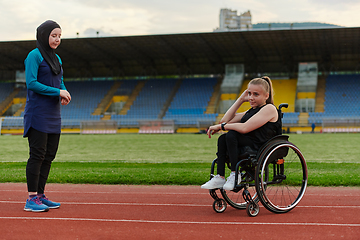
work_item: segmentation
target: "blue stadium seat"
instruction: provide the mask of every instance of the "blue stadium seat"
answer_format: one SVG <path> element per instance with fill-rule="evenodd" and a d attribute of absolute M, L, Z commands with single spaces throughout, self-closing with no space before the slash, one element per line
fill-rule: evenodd
<path fill-rule="evenodd" d="M 0 102 L 4 101 L 14 90 L 14 88 L 15 84 L 13 83 L 1 83 L 0 88 Z"/>
<path fill-rule="evenodd" d="M 299 112 L 284 112 L 283 115 L 282 123 L 286 125 L 287 124 L 298 124 Z"/>
<path fill-rule="evenodd" d="M 126 115 L 112 115 L 110 119 L 117 121 L 119 125 L 138 125 L 139 120 L 157 120 L 162 109 L 169 97 L 178 79 L 149 79 L 144 86 L 137 97 L 133 104 L 128 111 Z M 127 95 L 130 95 L 130 93 L 123 90 L 123 84 L 118 91 Z M 137 81 L 127 81 L 129 82 L 133 82 L 137 83 Z"/>
<path fill-rule="evenodd" d="M 101 116 L 97 115 L 97 116 L 92 115 L 92 114 L 98 105 L 113 85 L 115 81 L 70 81 L 65 83 L 65 85 L 72 97 L 71 103 L 66 106 L 61 106 L 62 123 L 62 127 L 80 127 L 80 122 L 83 121 L 96 120 L 100 120 Z"/>
<path fill-rule="evenodd" d="M 210 122 L 215 122 L 217 114 L 205 114 L 206 108 L 207 107 L 213 92 L 214 87 L 217 82 L 217 78 L 188 78 L 184 79 L 169 108 L 165 115 L 164 119 L 171 119 L 175 120 L 175 124 L 180 125 L 196 125 L 199 121 Z"/>
<path fill-rule="evenodd" d="M 323 118 L 337 118 L 356 117 L 360 117 L 360 97 L 358 91 L 360 88 L 360 75 L 352 74 L 347 74 L 345 75 L 329 75 L 326 80 L 326 86 Z"/>

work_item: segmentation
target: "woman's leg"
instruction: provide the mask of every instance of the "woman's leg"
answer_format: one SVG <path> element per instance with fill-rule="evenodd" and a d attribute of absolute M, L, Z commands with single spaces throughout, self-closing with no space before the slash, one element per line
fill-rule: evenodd
<path fill-rule="evenodd" d="M 226 154 L 226 142 L 225 133 L 218 138 L 217 165 L 217 175 L 212 178 L 207 182 L 201 186 L 201 188 L 206 189 L 217 189 L 222 187 L 226 181 L 225 180 L 225 174 Z"/>
<path fill-rule="evenodd" d="M 50 170 L 52 161 L 53 161 L 56 155 L 58 148 L 60 136 L 60 134 L 48 134 L 46 152 L 44 160 L 41 165 L 39 178 L 37 192 L 39 194 L 43 194 Z"/>
<path fill-rule="evenodd" d="M 222 134 L 218 139 L 218 150 L 216 154 L 217 154 L 217 174 L 223 177 L 225 176 L 225 169 L 227 154 L 227 149 L 226 134 Z"/>
<path fill-rule="evenodd" d="M 227 150 L 231 164 L 231 171 L 236 171 L 236 164 L 238 163 L 239 149 L 242 146 L 248 146 L 252 147 L 253 146 L 253 142 L 251 139 L 244 135 L 236 131 L 230 130 L 226 135 L 226 142 Z"/>
<path fill-rule="evenodd" d="M 26 201 L 24 209 L 25 211 L 38 212 L 43 212 L 49 211 L 49 207 L 42 203 L 37 195 L 39 179 L 40 171 L 42 163 L 45 158 L 46 150 L 47 134 L 43 133 L 31 128 L 29 131 L 28 136 L 29 148 L 30 156 L 27 162 L 26 169 L 26 178 L 29 195 L 29 197 Z"/>
<path fill-rule="evenodd" d="M 226 140 L 227 150 L 231 164 L 231 173 L 223 187 L 224 190 L 233 190 L 235 186 L 239 183 L 239 180 L 241 181 L 241 176 L 238 180 L 238 183 L 235 183 L 235 176 L 236 166 L 238 162 L 239 148 L 242 146 L 253 146 L 253 143 L 251 139 L 240 133 L 232 130 L 228 132 L 226 136 Z"/>
<path fill-rule="evenodd" d="M 28 134 L 29 150 L 30 154 L 29 158 L 27 162 L 26 171 L 27 186 L 29 195 L 36 195 L 38 190 L 39 177 L 42 164 L 45 158 L 46 152 L 47 138 L 47 134 L 36 130 L 31 127 Z"/>

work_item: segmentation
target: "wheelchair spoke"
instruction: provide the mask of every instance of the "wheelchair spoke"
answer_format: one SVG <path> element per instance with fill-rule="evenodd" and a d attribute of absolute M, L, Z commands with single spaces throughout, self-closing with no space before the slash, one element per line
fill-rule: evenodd
<path fill-rule="evenodd" d="M 285 212 L 289 211 L 295 207 L 301 199 L 305 191 L 307 180 L 307 174 L 306 165 L 303 157 L 299 150 L 292 144 L 287 142 L 274 147 L 269 151 L 267 156 L 262 160 L 259 172 L 259 184 L 263 186 L 258 188 L 257 190 L 261 191 L 260 199 L 265 207 L 274 212 Z M 270 173 L 269 169 L 272 169 L 270 176 L 266 176 L 266 171 Z"/>

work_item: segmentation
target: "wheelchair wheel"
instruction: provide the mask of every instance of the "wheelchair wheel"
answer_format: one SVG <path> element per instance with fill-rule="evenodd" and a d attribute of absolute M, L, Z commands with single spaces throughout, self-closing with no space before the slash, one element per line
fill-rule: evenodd
<path fill-rule="evenodd" d="M 232 191 L 227 191 L 223 189 L 219 189 L 223 197 L 228 204 L 233 207 L 237 209 L 246 209 L 248 202 L 244 200 L 243 193 L 244 188 L 243 188 L 239 190 L 236 189 Z M 246 183 L 242 182 L 242 184 L 249 184 L 248 188 L 247 189 L 251 195 L 252 199 L 256 204 L 259 200 L 257 196 L 255 185 L 255 181 L 253 180 L 252 182 L 248 182 Z M 246 180 L 246 177 L 242 180 Z"/>
<path fill-rule="evenodd" d="M 217 199 L 219 200 L 215 200 L 213 203 L 213 208 L 215 212 L 220 213 L 224 212 L 226 210 L 227 206 L 227 205 L 224 199 Z"/>
<path fill-rule="evenodd" d="M 295 208 L 302 198 L 305 192 L 307 184 L 307 168 L 305 160 L 299 149 L 293 144 L 287 141 L 277 141 L 264 148 L 258 159 L 258 165 L 256 171 L 256 189 L 259 198 L 264 207 L 270 211 L 276 213 L 285 213 Z"/>
<path fill-rule="evenodd" d="M 247 211 L 248 216 L 253 217 L 257 216 L 259 212 L 260 209 L 258 204 L 256 203 L 249 203 L 246 208 L 246 213 Z"/>

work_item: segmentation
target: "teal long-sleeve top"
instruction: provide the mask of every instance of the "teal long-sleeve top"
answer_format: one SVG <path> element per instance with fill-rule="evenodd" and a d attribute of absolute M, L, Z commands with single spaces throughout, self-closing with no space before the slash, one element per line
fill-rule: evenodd
<path fill-rule="evenodd" d="M 60 99 L 60 90 L 67 90 L 63 82 L 63 70 L 61 66 L 61 71 L 57 76 L 52 72 L 50 67 L 37 48 L 30 52 L 25 60 L 25 73 L 27 89 L 27 99 L 24 114 L 24 137 L 26 137 L 29 129 L 32 128 L 45 133 L 61 133 Z M 60 57 L 58 56 L 60 64 L 62 64 Z"/>
<path fill-rule="evenodd" d="M 46 85 L 38 81 L 38 77 L 39 67 L 44 60 L 45 63 L 45 61 L 40 52 L 38 48 L 36 48 L 28 54 L 28 56 L 25 60 L 25 69 L 26 69 L 25 73 L 27 89 L 35 92 L 41 94 L 51 96 L 59 96 L 60 94 L 60 89 L 62 90 L 66 90 L 66 88 L 63 82 L 63 76 L 61 72 L 61 79 L 60 88 L 57 88 Z M 58 56 L 61 66 L 62 62 L 59 56 Z"/>

